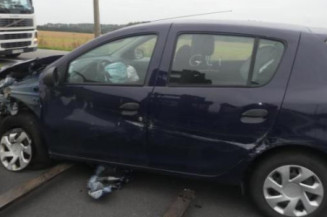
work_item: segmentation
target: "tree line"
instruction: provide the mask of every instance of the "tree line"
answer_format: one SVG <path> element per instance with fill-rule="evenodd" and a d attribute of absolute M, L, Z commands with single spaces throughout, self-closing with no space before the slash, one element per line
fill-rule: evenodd
<path fill-rule="evenodd" d="M 71 24 L 55 23 L 47 23 L 49 24 L 39 25 L 37 27 L 38 30 L 48 31 L 67 32 L 87 33 L 93 33 L 94 31 L 94 24 L 90 23 Z M 132 23 L 124 24 L 120 25 L 116 24 L 105 24 L 101 25 L 102 32 L 103 34 L 109 32 L 128 26 L 144 23 L 146 22 L 134 22 Z"/>

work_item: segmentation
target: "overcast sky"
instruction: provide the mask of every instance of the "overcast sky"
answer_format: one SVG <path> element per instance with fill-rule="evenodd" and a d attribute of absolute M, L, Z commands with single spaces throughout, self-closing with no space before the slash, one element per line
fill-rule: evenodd
<path fill-rule="evenodd" d="M 323 27 L 327 28 L 327 0 L 233 0 L 100 0 L 101 20 L 102 24 L 124 24 L 129 22 L 159 20 L 160 19 L 185 15 L 206 13 L 218 11 L 232 10 L 233 12 L 195 17 L 201 19 L 226 19 L 249 20 L 266 21 L 284 23 L 300 24 L 306 26 Z M 34 0 L 38 24 L 53 23 L 89 23 L 93 22 L 93 0 Z"/>

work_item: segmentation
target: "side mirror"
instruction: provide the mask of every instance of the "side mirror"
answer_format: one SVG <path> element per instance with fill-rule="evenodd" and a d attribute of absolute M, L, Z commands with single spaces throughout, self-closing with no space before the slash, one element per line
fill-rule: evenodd
<path fill-rule="evenodd" d="M 43 78 L 43 82 L 46 86 L 53 87 L 58 85 L 59 83 L 59 77 L 58 72 L 56 67 L 52 67 L 48 69 L 45 73 L 45 74 Z"/>

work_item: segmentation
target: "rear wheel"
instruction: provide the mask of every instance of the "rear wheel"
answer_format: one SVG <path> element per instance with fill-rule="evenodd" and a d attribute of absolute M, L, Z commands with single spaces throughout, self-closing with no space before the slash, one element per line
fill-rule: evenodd
<path fill-rule="evenodd" d="M 250 180 L 249 189 L 250 194 L 255 204 L 266 216 L 275 217 L 281 217 L 292 216 L 296 217 L 300 216 L 307 217 L 319 217 L 324 216 L 327 211 L 327 169 L 326 162 L 318 157 L 317 156 L 303 153 L 289 152 L 275 155 L 266 159 L 257 166 Z"/>
<path fill-rule="evenodd" d="M 0 129 L 1 140 L 0 141 L 0 159 L 1 163 L 7 170 L 12 171 L 21 171 L 27 168 L 41 168 L 45 167 L 49 165 L 50 161 L 48 157 L 48 153 L 41 136 L 37 122 L 33 115 L 26 113 L 15 116 L 6 117 L 2 122 Z"/>

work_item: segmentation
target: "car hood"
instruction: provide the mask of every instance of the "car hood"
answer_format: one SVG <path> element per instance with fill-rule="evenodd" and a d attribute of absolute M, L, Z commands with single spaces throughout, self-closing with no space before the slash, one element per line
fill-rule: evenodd
<path fill-rule="evenodd" d="M 20 84 L 25 85 L 27 81 L 28 82 L 36 82 L 41 72 L 50 64 L 62 57 L 63 56 L 57 55 L 59 56 L 52 56 L 44 58 L 38 58 L 25 61 L 14 64 L 14 65 L 2 67 L 0 71 L 0 94 L 2 94 L 4 89 L 10 86 L 19 86 Z"/>

